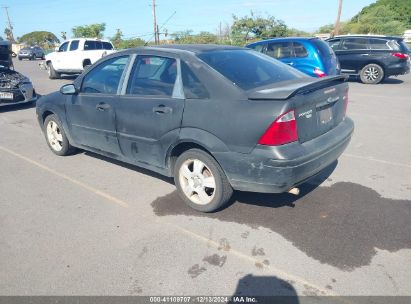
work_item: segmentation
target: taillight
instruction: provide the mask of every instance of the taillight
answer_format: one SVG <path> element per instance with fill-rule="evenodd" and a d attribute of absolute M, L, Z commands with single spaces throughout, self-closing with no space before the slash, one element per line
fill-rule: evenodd
<path fill-rule="evenodd" d="M 406 59 L 410 56 L 408 54 L 402 53 L 392 53 L 392 56 L 394 56 L 401 59 Z"/>
<path fill-rule="evenodd" d="M 315 74 L 319 77 L 321 78 L 327 76 L 326 73 L 321 70 L 317 68 L 314 69 L 314 74 Z"/>
<path fill-rule="evenodd" d="M 348 97 L 349 89 L 347 88 L 344 95 L 343 99 L 344 105 L 344 118 L 346 115 L 348 104 L 349 97 L 348 99 Z"/>
<path fill-rule="evenodd" d="M 270 145 L 274 146 L 281 145 L 288 143 L 293 142 L 298 140 L 297 127 L 295 116 L 295 110 L 290 110 L 280 116 L 272 123 L 259 140 L 258 144 L 263 145 Z"/>

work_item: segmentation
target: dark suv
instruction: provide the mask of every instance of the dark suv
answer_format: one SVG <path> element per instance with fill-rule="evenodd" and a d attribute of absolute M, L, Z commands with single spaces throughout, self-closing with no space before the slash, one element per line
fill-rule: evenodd
<path fill-rule="evenodd" d="M 362 35 L 355 36 L 351 35 L 349 36 L 337 36 L 327 40 L 327 41 L 338 57 L 341 67 L 341 72 L 352 75 L 359 75 L 362 82 L 369 84 L 375 84 L 379 83 L 389 76 L 407 74 L 410 70 L 410 61 L 409 56 L 410 50 L 402 38 L 397 37 Z"/>

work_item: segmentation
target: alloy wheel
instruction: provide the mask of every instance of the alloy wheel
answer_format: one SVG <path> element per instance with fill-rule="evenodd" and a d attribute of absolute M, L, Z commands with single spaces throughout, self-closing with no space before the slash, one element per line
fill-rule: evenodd
<path fill-rule="evenodd" d="M 187 159 L 181 166 L 179 170 L 179 181 L 182 189 L 185 195 L 194 203 L 200 205 L 205 205 L 209 203 L 213 200 L 215 194 L 216 186 L 216 182 L 214 177 L 210 169 L 201 161 L 197 159 Z"/>
<path fill-rule="evenodd" d="M 58 125 L 55 121 L 51 120 L 50 120 L 46 128 L 47 138 L 53 150 L 57 151 L 61 151 L 63 147 L 63 137 L 60 129 Z"/>
<path fill-rule="evenodd" d="M 380 75 L 380 74 L 379 70 L 375 67 L 371 66 L 364 71 L 364 75 L 367 80 L 372 81 L 374 82 Z"/>

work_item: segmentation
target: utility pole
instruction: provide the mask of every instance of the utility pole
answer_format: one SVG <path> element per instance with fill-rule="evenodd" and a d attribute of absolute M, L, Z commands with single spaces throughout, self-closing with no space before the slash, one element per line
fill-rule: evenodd
<path fill-rule="evenodd" d="M 8 22 L 10 33 L 10 37 L 12 42 L 14 42 L 13 28 L 11 23 L 9 15 L 8 10 L 9 7 L 7 6 L 2 7 L 5 9 L 8 20 Z"/>
<path fill-rule="evenodd" d="M 153 23 L 154 32 L 155 44 L 159 44 L 158 29 L 156 17 L 156 5 L 155 0 L 152 0 L 152 7 L 153 19 L 154 25 Z"/>
<path fill-rule="evenodd" d="M 337 18 L 335 23 L 334 34 L 334 35 L 338 35 L 339 34 L 340 26 L 340 21 L 342 9 L 343 0 L 339 0 L 339 4 Z"/>

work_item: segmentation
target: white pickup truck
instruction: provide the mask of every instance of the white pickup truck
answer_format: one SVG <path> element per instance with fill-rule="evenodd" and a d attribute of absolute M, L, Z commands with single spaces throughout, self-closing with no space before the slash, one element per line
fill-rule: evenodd
<path fill-rule="evenodd" d="M 88 38 L 75 38 L 63 42 L 56 51 L 46 55 L 44 60 L 40 65 L 42 68 L 47 69 L 50 79 L 56 79 L 60 78 L 61 74 L 78 74 L 82 72 L 84 68 L 92 64 L 102 57 L 115 51 L 110 41 Z"/>

